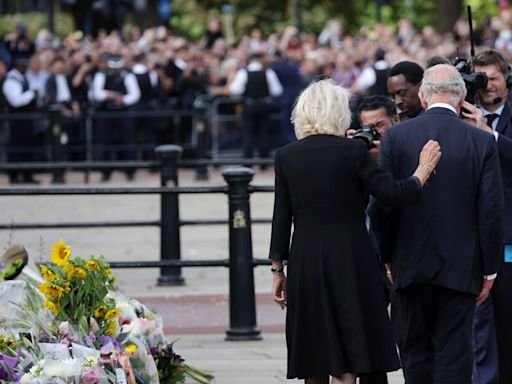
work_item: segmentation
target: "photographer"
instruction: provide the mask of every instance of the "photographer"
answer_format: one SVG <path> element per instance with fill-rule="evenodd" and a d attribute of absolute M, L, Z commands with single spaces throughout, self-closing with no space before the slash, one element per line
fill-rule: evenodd
<path fill-rule="evenodd" d="M 496 139 L 503 183 L 505 200 L 505 206 L 503 240 L 503 254 L 500 258 L 500 268 L 492 292 L 487 300 L 476 309 L 474 320 L 474 383 L 493 383 L 508 384 L 512 383 L 512 334 L 508 329 L 512 321 L 512 307 L 509 300 L 512 295 L 512 110 L 508 100 L 508 92 L 512 81 L 507 59 L 499 52 L 492 50 L 487 50 L 478 54 L 473 61 L 474 72 L 484 72 L 488 79 L 486 88 L 476 91 L 480 104 L 480 110 L 468 103 L 463 106 L 469 111 L 463 115 L 475 120 L 475 126 L 493 135 Z"/>
<path fill-rule="evenodd" d="M 380 137 L 390 128 L 399 122 L 399 118 L 396 112 L 395 106 L 389 97 L 378 95 L 365 97 L 358 108 L 358 115 L 362 129 L 358 130 L 350 129 L 346 131 L 346 137 L 350 138 L 354 138 L 358 133 L 362 133 L 365 128 L 374 129 L 375 135 L 377 140 L 372 140 L 371 146 L 369 150 L 370 155 L 376 160 L 380 151 Z"/>
<path fill-rule="evenodd" d="M 390 128 L 399 122 L 394 103 L 389 97 L 379 95 L 364 97 L 358 109 L 358 115 L 360 123 L 363 128 L 359 130 L 350 129 L 346 131 L 346 137 L 353 138 L 366 128 L 373 128 L 379 136 L 379 140 L 373 140 L 369 152 L 374 159 L 377 159 L 380 151 L 380 137 Z M 373 373 L 360 376 L 360 384 L 388 384 L 386 373 Z M 376 240 L 371 230 L 370 222 L 367 223 L 371 238 L 376 242 Z M 389 290 L 386 288 L 386 294 L 389 298 Z M 396 311 L 395 305 L 392 310 Z M 395 326 L 394 323 L 392 318 L 392 325 Z"/>

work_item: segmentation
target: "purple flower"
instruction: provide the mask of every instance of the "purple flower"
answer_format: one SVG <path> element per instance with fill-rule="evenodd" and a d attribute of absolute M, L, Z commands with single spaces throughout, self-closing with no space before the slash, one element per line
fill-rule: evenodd
<path fill-rule="evenodd" d="M 0 354 L 0 361 L 6 362 L 5 363 L 5 365 L 4 364 L 0 364 L 0 380 L 7 380 L 5 381 L 11 380 L 11 379 L 16 381 L 19 380 L 18 376 L 14 373 L 14 369 L 18 363 L 18 358 L 11 357 L 6 355 Z M 5 366 L 6 365 L 8 369 L 6 371 Z"/>
<path fill-rule="evenodd" d="M 91 333 L 85 337 L 85 341 L 86 345 L 91 346 L 93 346 L 95 342 L 97 339 L 96 335 L 93 333 Z"/>
<path fill-rule="evenodd" d="M 116 339 L 112 337 L 108 336 L 101 336 L 99 337 L 100 347 L 101 347 L 108 344 L 108 343 L 112 343 L 116 349 L 122 352 L 124 352 L 124 348 L 120 342 Z"/>

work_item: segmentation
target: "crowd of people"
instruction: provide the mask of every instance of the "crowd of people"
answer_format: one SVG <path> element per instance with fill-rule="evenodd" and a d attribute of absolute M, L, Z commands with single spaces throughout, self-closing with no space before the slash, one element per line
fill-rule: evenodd
<path fill-rule="evenodd" d="M 84 146 L 84 116 L 90 109 L 113 114 L 95 119 L 93 128 L 96 160 L 136 159 L 138 139 L 150 149 L 160 142 L 178 142 L 191 133 L 192 119 L 130 118 L 128 111 L 191 109 L 198 97 L 239 96 L 241 108 L 228 111 L 241 114 L 241 147 L 244 157 L 270 156 L 276 131 L 281 144 L 299 141 L 276 151 L 276 199 L 271 250 L 274 300 L 282 307 L 288 306 L 287 335 L 289 357 L 288 378 L 302 378 L 311 383 L 327 383 L 331 375 L 334 383 L 354 383 L 358 375 L 362 383 L 387 383 L 386 372 L 397 368 L 396 343 L 407 383 L 512 384 L 512 334 L 508 330 L 512 315 L 509 299 L 512 292 L 512 109 L 510 105 L 511 72 L 508 58 L 512 48 L 512 17 L 504 8 L 499 16 L 490 18 L 475 30 L 476 56 L 472 62 L 474 72 L 486 73 L 487 86 L 470 85 L 450 62 L 469 53 L 469 28 L 464 18 L 456 22 L 452 33 L 441 35 L 429 26 L 417 32 L 407 19 L 401 19 L 396 30 L 384 25 L 361 29 L 357 34 L 346 34 L 338 21 L 331 21 L 319 35 L 302 32 L 293 27 L 265 37 L 257 27 L 234 44 L 225 41 L 219 21 L 212 22 L 204 39 L 193 43 L 161 27 L 142 31 L 133 26 L 127 33 L 101 33 L 95 40 L 76 32 L 60 41 L 42 31 L 34 43 L 27 39 L 25 26 L 20 25 L 5 39 L 0 54 L 1 107 L 5 112 L 23 115 L 3 126 L 9 128 L 7 161 L 31 161 L 35 154 L 14 150 L 26 146 L 37 146 L 42 127 L 24 114 L 50 108 L 59 126 L 61 145 Z M 376 243 L 391 287 L 388 291 L 394 340 L 388 331 L 385 292 L 378 282 L 378 266 L 372 242 Z M 29 170 L 10 172 L 11 183 L 35 182 Z M 390 174 L 405 181 L 395 182 L 370 159 L 375 158 Z M 377 198 L 366 208 L 368 193 Z M 283 262 L 288 259 L 287 280 Z M 295 232 L 290 246 L 292 221 Z M 474 97 L 465 101 L 468 90 Z"/>
<path fill-rule="evenodd" d="M 141 30 L 134 25 L 125 32 L 101 33 L 94 39 L 77 31 L 60 40 L 43 29 L 33 42 L 28 38 L 26 25 L 18 24 L 12 33 L 4 37 L 0 50 L 0 80 L 2 84 L 0 107 L 7 113 L 27 113 L 50 109 L 60 128 L 59 142 L 68 148 L 62 160 L 84 159 L 85 129 L 84 116 L 92 110 L 118 112 L 117 117 L 95 119 L 93 132 L 94 160 L 133 159 L 151 156 L 151 149 L 158 143 L 180 143 L 189 141 L 192 128 L 192 117 L 157 119 L 148 118 L 128 119 L 123 111 L 191 110 L 197 97 L 242 96 L 246 100 L 238 142 L 245 157 L 267 157 L 271 149 L 295 139 L 290 117 L 292 106 L 300 91 L 314 79 L 329 78 L 352 91 L 351 109 L 355 115 L 361 96 L 371 94 L 387 94 L 385 83 L 389 67 L 402 60 L 414 61 L 424 68 L 428 58 L 437 55 L 453 59 L 457 52 L 468 52 L 469 32 L 466 21 L 461 19 L 455 24 L 453 33 L 441 35 L 428 26 L 417 32 L 407 19 L 401 19 L 396 30 L 380 23 L 373 28 L 364 27 L 356 34 L 345 33 L 340 22 L 331 20 L 319 35 L 299 31 L 294 27 L 288 27 L 281 34 L 273 33 L 265 37 L 257 26 L 233 44 L 225 40 L 219 20 L 212 20 L 202 41 L 191 42 L 163 27 Z M 47 131 L 41 122 L 17 118 L 18 129 L 5 129 L 14 123 L 4 120 L 0 137 L 8 154 L 2 157 L 3 161 L 29 161 L 39 159 L 31 147 L 40 145 Z M 476 43 L 508 52 L 512 48 L 509 12 L 504 11 L 498 16 L 487 20 L 475 33 Z M 11 182 L 33 182 L 31 174 L 11 175 Z M 268 82 L 261 82 L 252 72 L 260 72 L 264 67 Z M 237 114 L 241 109 L 226 106 L 220 113 Z M 142 146 L 146 151 L 136 151 L 137 145 Z M 244 74 L 247 66 L 250 80 Z M 268 100 L 260 103 L 255 99 Z"/>

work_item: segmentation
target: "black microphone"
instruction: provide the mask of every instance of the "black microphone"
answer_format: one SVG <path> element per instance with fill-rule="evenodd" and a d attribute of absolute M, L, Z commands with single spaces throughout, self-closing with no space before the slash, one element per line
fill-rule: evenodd
<path fill-rule="evenodd" d="M 493 100 L 492 104 L 498 104 L 502 102 L 503 100 L 503 98 L 501 97 L 497 97 L 494 99 Z"/>

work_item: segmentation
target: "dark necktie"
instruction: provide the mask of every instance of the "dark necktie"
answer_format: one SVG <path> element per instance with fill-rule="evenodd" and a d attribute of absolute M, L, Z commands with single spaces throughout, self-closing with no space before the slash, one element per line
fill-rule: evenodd
<path fill-rule="evenodd" d="M 499 116 L 499 114 L 493 113 L 492 113 L 485 116 L 487 123 L 488 126 L 492 128 L 492 124 L 496 118 L 497 119 Z"/>

